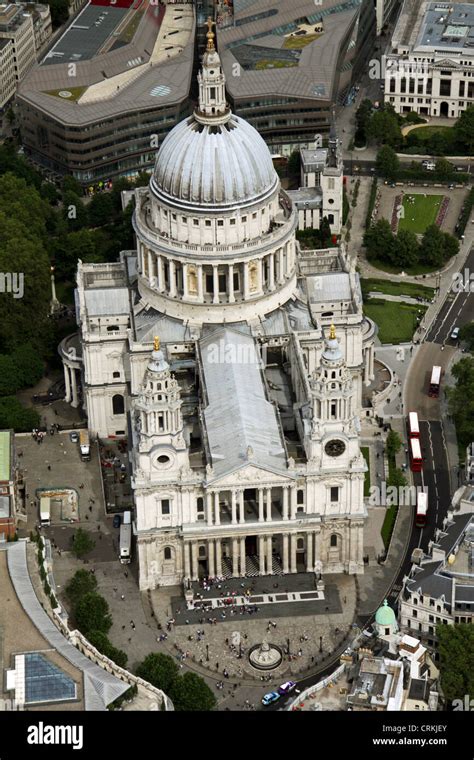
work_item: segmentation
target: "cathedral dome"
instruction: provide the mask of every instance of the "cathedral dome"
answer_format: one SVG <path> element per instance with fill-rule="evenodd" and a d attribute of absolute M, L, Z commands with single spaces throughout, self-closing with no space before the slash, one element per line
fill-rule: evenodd
<path fill-rule="evenodd" d="M 275 189 L 278 181 L 269 150 L 264 141 L 255 129 L 247 122 L 232 113 L 224 123 L 208 124 L 199 123 L 193 115 L 179 124 L 168 134 L 159 150 L 152 181 L 152 189 L 172 201 L 206 207 L 241 204 L 258 198 Z"/>
<path fill-rule="evenodd" d="M 232 113 L 226 101 L 225 92 L 225 80 L 219 56 L 214 46 L 214 34 L 209 30 L 207 48 L 202 61 L 202 71 L 198 73 L 199 91 L 199 104 L 194 113 L 172 129 L 159 149 L 152 179 L 150 185 L 152 192 L 166 202 L 177 203 L 181 206 L 212 208 L 233 207 L 250 203 L 276 190 L 279 182 L 269 150 L 261 136 L 249 123 Z"/>

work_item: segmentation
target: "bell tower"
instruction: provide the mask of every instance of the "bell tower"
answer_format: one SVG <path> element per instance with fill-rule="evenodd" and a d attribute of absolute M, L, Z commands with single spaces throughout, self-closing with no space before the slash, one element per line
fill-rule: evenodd
<path fill-rule="evenodd" d="M 208 124 L 208 118 L 220 120 L 224 117 L 230 117 L 231 111 L 226 101 L 225 88 L 225 77 L 223 72 L 219 55 L 215 48 L 215 35 L 212 29 L 214 23 L 210 17 L 207 21 L 208 28 L 206 49 L 202 61 L 202 69 L 198 72 L 199 94 L 199 106 L 194 115 L 197 120 Z"/>
<path fill-rule="evenodd" d="M 182 404 L 180 387 L 172 373 L 161 349 L 159 337 L 155 337 L 151 359 L 148 363 L 139 396 L 133 405 L 133 416 L 137 441 L 136 456 L 137 472 L 142 471 L 143 476 L 151 480 L 162 480 L 166 474 L 175 474 L 182 466 L 189 466 L 188 452 L 183 433 L 184 428 L 181 408 Z"/>

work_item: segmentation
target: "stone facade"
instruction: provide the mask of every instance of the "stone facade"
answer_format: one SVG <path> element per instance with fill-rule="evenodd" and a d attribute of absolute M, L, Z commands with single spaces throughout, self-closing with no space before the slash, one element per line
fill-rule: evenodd
<path fill-rule="evenodd" d="M 83 396 L 91 432 L 103 438 L 129 435 L 141 589 L 192 581 L 204 576 L 232 576 L 305 572 L 363 573 L 363 533 L 366 514 L 363 499 L 365 463 L 358 444 L 362 386 L 373 378 L 373 326 L 363 316 L 358 275 L 348 265 L 344 250 L 329 251 L 331 273 L 318 271 L 318 260 L 308 260 L 302 275 L 295 235 L 296 208 L 281 188 L 267 148 L 253 128 L 233 115 L 225 101 L 223 74 L 210 30 L 200 78 L 200 103 L 194 115 L 176 127 L 162 145 L 149 187 L 137 190 L 134 220 L 138 251 L 122 253 L 118 264 L 79 264 L 77 302 L 80 329 Z"/>

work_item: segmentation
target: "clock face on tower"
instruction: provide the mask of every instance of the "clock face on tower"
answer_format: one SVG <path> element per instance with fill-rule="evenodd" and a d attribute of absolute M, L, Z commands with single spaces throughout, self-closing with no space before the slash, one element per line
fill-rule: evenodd
<path fill-rule="evenodd" d="M 345 443 L 339 439 L 333 439 L 327 443 L 325 447 L 325 451 L 328 456 L 335 457 L 341 456 L 344 452 L 346 447 Z"/>

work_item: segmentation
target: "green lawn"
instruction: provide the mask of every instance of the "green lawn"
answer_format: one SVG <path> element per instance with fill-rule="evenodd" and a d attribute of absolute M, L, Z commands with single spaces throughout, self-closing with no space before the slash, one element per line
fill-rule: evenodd
<path fill-rule="evenodd" d="M 87 86 L 78 86 L 76 87 L 66 87 L 54 90 L 44 91 L 46 95 L 47 94 L 70 102 L 76 102 L 88 88 Z M 59 93 L 70 93 L 70 96 L 68 97 L 61 96 Z"/>
<path fill-rule="evenodd" d="M 391 505 L 387 509 L 383 524 L 381 530 L 381 536 L 384 543 L 385 549 L 387 549 L 389 545 L 398 510 L 398 505 Z"/>
<path fill-rule="evenodd" d="M 369 447 L 361 447 L 361 452 L 366 462 L 368 469 L 365 474 L 364 485 L 364 498 L 368 498 L 370 495 L 370 488 L 371 484 L 370 477 L 370 454 Z"/>
<path fill-rule="evenodd" d="M 427 309 L 421 305 L 408 304 L 400 302 L 392 302 L 371 298 L 364 305 L 364 313 L 376 323 L 379 328 L 378 337 L 382 343 L 398 344 L 411 341 L 416 325 L 416 319 L 419 311 L 421 317 Z"/>
<path fill-rule="evenodd" d="M 452 134 L 452 127 L 446 126 L 425 126 L 421 125 L 415 129 L 409 131 L 407 135 L 416 135 L 417 140 L 421 141 L 425 141 L 432 137 L 435 134 Z"/>
<path fill-rule="evenodd" d="M 405 194 L 403 201 L 404 216 L 399 221 L 399 230 L 404 229 L 409 230 L 417 234 L 423 234 L 427 228 L 435 222 L 444 195 L 426 195 L 418 193 Z M 409 200 L 414 198 L 414 204 Z"/>
<path fill-rule="evenodd" d="M 429 274 L 433 272 L 438 271 L 439 267 L 435 267 L 426 265 L 416 265 L 412 267 L 407 267 L 405 268 L 393 266 L 385 262 L 371 259 L 369 263 L 375 268 L 384 271 L 388 273 L 399 274 L 403 271 L 409 276 L 413 276 L 423 274 Z"/>
<path fill-rule="evenodd" d="M 255 70 L 262 70 L 270 68 L 282 68 L 293 67 L 298 65 L 297 61 L 291 61 L 275 59 L 264 59 L 259 61 L 255 65 Z"/>
<path fill-rule="evenodd" d="M 322 36 L 322 33 L 313 33 L 315 34 L 310 34 L 287 37 L 283 45 L 283 49 L 301 49 L 303 48 L 315 40 Z"/>
<path fill-rule="evenodd" d="M 433 288 L 421 285 L 417 283 L 390 281 L 390 280 L 371 278 L 361 278 L 361 284 L 363 295 L 375 291 L 386 294 L 400 296 L 420 297 L 432 300 L 435 292 Z"/>

